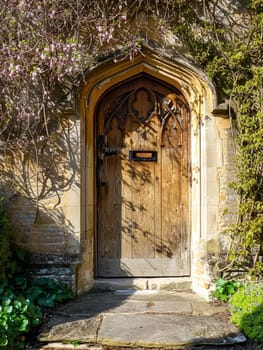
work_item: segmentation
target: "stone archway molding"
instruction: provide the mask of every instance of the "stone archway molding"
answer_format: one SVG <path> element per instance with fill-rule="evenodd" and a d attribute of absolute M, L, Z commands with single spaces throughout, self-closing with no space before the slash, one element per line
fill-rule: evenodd
<path fill-rule="evenodd" d="M 216 179 L 208 172 L 206 151 L 208 146 L 207 131 L 210 127 L 215 128 L 214 124 L 208 127 L 207 122 L 212 120 L 212 112 L 216 103 L 216 95 L 214 87 L 204 72 L 198 69 L 183 58 L 173 58 L 162 55 L 148 48 L 143 48 L 142 53 L 132 60 L 124 60 L 117 63 L 110 59 L 99 64 L 87 73 L 86 82 L 80 89 L 79 98 L 80 104 L 82 146 L 81 150 L 81 231 L 80 242 L 83 261 L 78 270 L 77 282 L 79 294 L 93 286 L 95 258 L 94 250 L 96 238 L 96 202 L 95 159 L 94 154 L 95 148 L 94 118 L 98 101 L 105 92 L 124 81 L 142 73 L 166 82 L 182 92 L 190 106 L 191 114 L 191 203 L 192 259 L 191 275 L 193 288 L 200 294 L 205 295 L 209 278 L 205 261 L 207 255 L 208 227 L 209 215 L 217 216 L 215 207 L 212 214 L 207 201 L 208 185 L 216 184 Z M 218 198 L 214 198 L 213 207 L 218 202 Z M 216 232 L 208 232 L 215 239 Z M 199 246 L 201 251 L 196 251 Z"/>

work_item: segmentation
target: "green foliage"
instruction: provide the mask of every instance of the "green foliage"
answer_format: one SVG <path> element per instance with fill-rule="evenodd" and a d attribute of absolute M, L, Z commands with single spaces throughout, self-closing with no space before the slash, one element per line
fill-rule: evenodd
<path fill-rule="evenodd" d="M 11 255 L 10 242 L 10 234 L 11 226 L 10 221 L 8 217 L 6 209 L 3 204 L 3 200 L 4 199 L 0 198 L 0 280 L 1 280 L 7 271 L 7 266 L 9 259 Z"/>
<path fill-rule="evenodd" d="M 71 341 L 65 341 L 62 343 L 67 344 L 73 345 L 73 347 L 77 347 L 81 344 L 80 343 L 78 340 L 75 340 Z"/>
<path fill-rule="evenodd" d="M 233 280 L 227 280 L 222 278 L 218 278 L 216 282 L 216 289 L 214 293 L 214 296 L 222 301 L 226 301 L 241 287 L 241 283 L 237 281 Z"/>
<path fill-rule="evenodd" d="M 229 308 L 232 315 L 230 320 L 235 323 L 245 334 L 249 339 L 254 340 L 260 343 L 263 343 L 263 289 L 261 285 L 257 284 L 248 284 L 243 286 L 234 294 L 230 300 L 230 304 Z"/>
<path fill-rule="evenodd" d="M 27 283 L 27 286 L 25 290 L 25 295 L 40 306 L 43 307 L 54 307 L 58 303 L 62 302 L 69 299 L 72 299 L 74 296 L 71 289 L 67 284 L 63 283 L 58 283 L 52 279 L 42 278 L 37 279 L 30 283 L 24 278 L 19 282 L 23 284 Z"/>
<path fill-rule="evenodd" d="M 42 307 L 54 307 L 58 303 L 73 298 L 74 296 L 71 289 L 67 284 L 63 283 L 59 283 L 52 279 L 46 278 L 39 278 L 34 280 L 30 280 L 24 276 L 18 276 L 12 280 L 13 289 L 21 293 L 22 292 L 25 297 L 29 299 L 39 306 Z"/>
<path fill-rule="evenodd" d="M 262 121 L 263 115 L 262 87 L 263 85 L 263 68 L 258 66 L 263 63 L 251 58 L 252 63 L 247 69 L 246 81 L 242 80 L 238 82 L 233 90 L 233 94 L 239 105 L 238 121 L 238 135 L 236 139 L 237 145 L 237 181 L 231 185 L 236 190 L 240 197 L 239 212 L 239 222 L 230 228 L 229 232 L 232 238 L 233 243 L 230 252 L 230 259 L 241 264 L 247 260 L 250 274 L 254 268 L 257 276 L 259 269 L 255 267 L 260 263 L 257 256 L 262 255 L 263 225 L 263 125 Z M 259 43 L 258 39 L 254 37 L 253 50 L 260 50 L 263 44 L 263 40 Z M 262 275 L 254 277 L 261 277 Z"/>
<path fill-rule="evenodd" d="M 17 292 L 13 287 L 8 285 L 8 281 L 6 279 L 0 287 L 1 307 L 0 305 L 0 348 L 7 349 L 24 349 L 24 334 L 28 332 L 33 326 L 37 326 L 41 323 L 42 315 L 40 307 L 31 300 L 21 293 Z"/>
<path fill-rule="evenodd" d="M 73 294 L 68 285 L 62 283 L 58 283 L 51 279 L 41 278 L 34 280 L 30 280 L 23 276 L 19 276 L 11 280 L 4 279 L 0 287 L 0 297 L 1 301 L 0 308 L 0 349 L 23 349 L 25 344 L 25 334 L 29 332 L 32 328 L 41 324 L 42 320 L 42 309 L 47 307 L 49 308 L 53 307 L 58 303 L 73 298 Z"/>

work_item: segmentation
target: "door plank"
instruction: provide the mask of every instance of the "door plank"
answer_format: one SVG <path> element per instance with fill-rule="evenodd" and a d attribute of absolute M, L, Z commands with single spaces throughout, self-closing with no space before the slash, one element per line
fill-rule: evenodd
<path fill-rule="evenodd" d="M 162 253 L 164 257 L 172 258 L 174 256 L 180 256 L 180 252 L 182 235 L 182 197 L 181 193 L 182 189 L 181 182 L 181 173 L 182 153 L 180 148 L 178 148 L 178 142 L 180 138 L 180 133 L 173 116 L 169 116 L 165 126 L 163 134 L 162 161 L 161 165 L 162 169 L 162 232 L 163 236 L 162 249 Z"/>

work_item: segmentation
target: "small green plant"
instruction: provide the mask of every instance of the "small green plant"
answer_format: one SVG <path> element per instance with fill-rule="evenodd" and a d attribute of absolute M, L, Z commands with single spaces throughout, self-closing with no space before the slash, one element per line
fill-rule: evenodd
<path fill-rule="evenodd" d="M 73 345 L 73 347 L 78 347 L 80 344 L 81 343 L 77 340 L 67 341 L 67 340 L 62 343 L 67 344 Z"/>
<path fill-rule="evenodd" d="M 24 276 L 17 276 L 13 281 L 13 285 L 16 290 L 23 293 L 25 296 L 39 306 L 42 307 L 52 308 L 58 303 L 71 299 L 74 297 L 72 290 L 67 284 L 63 283 L 57 283 L 54 279 L 44 278 L 40 278 L 33 280 L 31 280 Z"/>
<path fill-rule="evenodd" d="M 72 291 L 68 285 L 62 283 L 58 283 L 51 279 L 41 278 L 34 280 L 30 280 L 23 276 L 18 276 L 10 280 L 6 279 L 2 280 L 0 287 L 0 349 L 5 349 L 9 350 L 18 349 L 24 349 L 25 341 L 25 334 L 29 332 L 34 327 L 39 325 L 42 321 L 42 308 L 49 308 L 53 307 L 58 303 L 73 298 L 73 294 Z"/>
<path fill-rule="evenodd" d="M 222 278 L 218 278 L 216 282 L 216 289 L 214 293 L 214 296 L 222 301 L 226 301 L 241 287 L 241 283 L 237 281 L 233 280 L 227 280 Z"/>
<path fill-rule="evenodd" d="M 40 278 L 28 284 L 28 288 L 26 289 L 25 293 L 27 297 L 34 301 L 41 307 L 54 307 L 58 303 L 71 299 L 74 297 L 72 290 L 67 284 L 63 283 L 57 283 L 55 280 L 46 278 Z M 20 282 L 24 283 L 23 281 Z"/>
<path fill-rule="evenodd" d="M 231 297 L 230 302 L 229 309 L 232 315 L 230 320 L 235 323 L 245 334 L 249 339 L 259 342 L 259 343 L 263 343 L 263 289 L 261 285 L 257 284 L 248 284 L 243 286 Z"/>
<path fill-rule="evenodd" d="M 27 298 L 22 294 L 17 294 L 14 288 L 9 285 L 7 280 L 4 280 L 0 287 L 0 295 L 1 299 L 0 308 L 0 348 L 13 350 L 14 349 L 24 349 L 24 336 L 32 327 L 40 324 L 42 319 L 42 315 L 40 307 L 31 300 Z"/>

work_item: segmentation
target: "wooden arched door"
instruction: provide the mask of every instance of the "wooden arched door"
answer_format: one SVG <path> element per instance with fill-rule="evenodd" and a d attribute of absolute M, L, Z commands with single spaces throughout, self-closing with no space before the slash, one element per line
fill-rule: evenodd
<path fill-rule="evenodd" d="M 97 275 L 101 277 L 116 277 L 131 276 L 135 277 L 182 276 L 189 275 L 190 271 L 189 176 L 189 134 L 190 124 L 189 111 L 184 98 L 175 88 L 145 75 L 141 75 L 114 88 L 102 97 L 97 110 L 97 258 Z"/>

